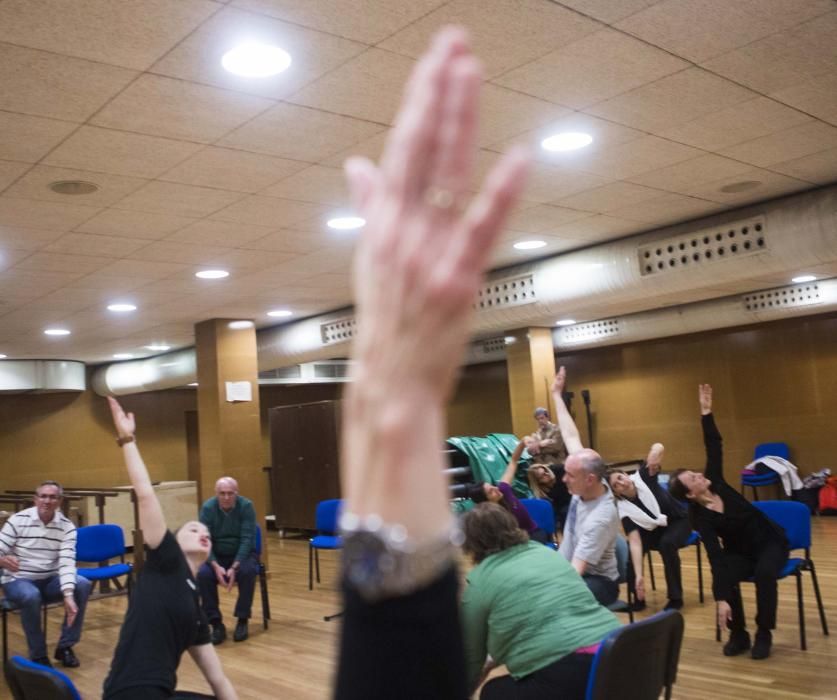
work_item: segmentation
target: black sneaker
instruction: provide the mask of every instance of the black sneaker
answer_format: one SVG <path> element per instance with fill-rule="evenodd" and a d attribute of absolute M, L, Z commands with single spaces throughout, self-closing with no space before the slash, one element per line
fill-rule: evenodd
<path fill-rule="evenodd" d="M 217 623 L 212 623 L 211 643 L 214 645 L 218 645 L 224 642 L 226 638 L 226 629 L 223 623 L 219 622 Z"/>
<path fill-rule="evenodd" d="M 53 668 L 49 658 L 45 656 L 42 657 L 37 657 L 30 660 L 35 663 L 51 668 Z"/>
<path fill-rule="evenodd" d="M 243 641 L 247 639 L 249 635 L 248 628 L 248 620 L 245 618 L 239 618 L 236 625 L 233 638 L 235 642 L 239 642 Z"/>
<path fill-rule="evenodd" d="M 634 599 L 634 600 L 630 608 L 632 612 L 639 612 L 643 611 L 647 608 L 647 604 L 645 600 Z"/>
<path fill-rule="evenodd" d="M 669 599 L 664 607 L 664 610 L 679 610 L 683 608 L 684 603 L 682 599 Z"/>
<path fill-rule="evenodd" d="M 71 647 L 67 647 L 63 648 L 57 648 L 53 657 L 58 661 L 60 661 L 63 667 L 68 668 L 75 668 L 80 666 L 80 662 L 74 653 Z"/>
<path fill-rule="evenodd" d="M 751 643 L 749 633 L 745 630 L 739 630 L 730 632 L 730 638 L 723 648 L 723 654 L 726 656 L 736 656 L 750 649 Z"/>
<path fill-rule="evenodd" d="M 756 634 L 753 646 L 751 652 L 751 656 L 753 659 L 760 660 L 768 658 L 770 654 L 772 643 L 772 634 L 770 630 L 763 630 L 759 629 Z"/>

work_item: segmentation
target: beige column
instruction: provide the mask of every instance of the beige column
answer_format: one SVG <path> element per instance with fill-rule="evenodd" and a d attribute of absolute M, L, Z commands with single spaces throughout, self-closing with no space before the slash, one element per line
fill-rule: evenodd
<path fill-rule="evenodd" d="M 238 319 L 212 319 L 196 324 L 195 329 L 197 359 L 199 447 L 200 464 L 198 490 L 202 501 L 214 495 L 214 483 L 222 476 L 232 476 L 238 481 L 240 494 L 252 500 L 257 514 L 257 522 L 265 529 L 265 512 L 267 491 L 266 478 L 262 470 L 262 457 L 256 335 L 254 327 L 240 328 L 230 327 L 231 322 Z M 251 401 L 227 401 L 227 382 L 245 382 L 250 384 Z"/>
<path fill-rule="evenodd" d="M 507 344 L 506 349 L 510 402 L 513 430 L 516 436 L 521 437 L 534 431 L 536 425 L 533 416 L 534 409 L 538 406 L 548 408 L 554 420 L 555 415 L 550 394 L 550 387 L 556 371 L 551 328 L 534 327 L 515 330 L 506 335 L 515 337 L 515 341 Z"/>

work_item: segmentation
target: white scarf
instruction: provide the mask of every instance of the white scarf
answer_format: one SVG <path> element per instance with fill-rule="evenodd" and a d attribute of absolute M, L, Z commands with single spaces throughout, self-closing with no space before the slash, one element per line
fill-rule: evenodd
<path fill-rule="evenodd" d="M 667 526 L 667 516 L 661 512 L 658 502 L 649 488 L 642 479 L 638 471 L 628 477 L 634 482 L 640 502 L 652 513 L 653 517 L 631 502 L 623 498 L 617 499 L 617 506 L 620 518 L 627 517 L 637 525 L 648 531 Z"/>

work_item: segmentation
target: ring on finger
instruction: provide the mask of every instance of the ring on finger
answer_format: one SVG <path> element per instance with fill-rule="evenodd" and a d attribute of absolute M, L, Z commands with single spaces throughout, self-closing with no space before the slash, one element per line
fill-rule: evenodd
<path fill-rule="evenodd" d="M 424 194 L 424 201 L 429 205 L 444 211 L 456 211 L 458 207 L 457 197 L 452 190 L 434 186 L 429 186 Z"/>

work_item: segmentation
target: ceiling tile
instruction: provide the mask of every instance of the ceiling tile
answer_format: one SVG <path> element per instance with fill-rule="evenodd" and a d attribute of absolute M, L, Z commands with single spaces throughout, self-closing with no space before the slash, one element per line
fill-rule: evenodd
<path fill-rule="evenodd" d="M 179 274 L 185 276 L 189 271 L 189 266 L 184 264 L 162 261 L 146 261 L 131 259 L 123 259 L 114 261 L 96 272 L 102 277 L 117 277 L 124 276 L 128 278 L 143 278 L 148 282 Z"/>
<path fill-rule="evenodd" d="M 507 266 L 528 263 L 533 257 L 532 251 L 521 251 L 513 248 L 514 243 L 532 238 L 530 234 L 513 231 L 507 231 L 503 236 L 499 244 L 493 252 L 491 260 L 492 266 Z M 584 241 L 542 234 L 538 234 L 538 238 L 547 245 L 535 251 L 537 257 L 551 256 L 584 246 Z"/>
<path fill-rule="evenodd" d="M 30 165 L 32 164 L 8 161 L 0 161 L 0 192 L 11 185 L 16 180 L 33 166 Z"/>
<path fill-rule="evenodd" d="M 607 184 L 608 178 L 548 166 L 537 163 L 533 163 L 527 176 L 525 188 L 522 194 L 522 200 L 541 203 L 555 203 L 562 198 L 581 192 L 593 189 Z"/>
<path fill-rule="evenodd" d="M 686 220 L 718 211 L 722 208 L 716 202 L 703 200 L 675 193 L 667 193 L 656 198 L 616 209 L 611 212 L 615 217 L 651 224 L 655 227 Z"/>
<path fill-rule="evenodd" d="M 5 272 L 0 277 L 0 296 L 5 297 L 16 294 L 26 295 L 37 292 L 37 296 L 42 296 L 71 282 L 79 277 L 79 273 L 63 271 L 48 271 L 14 268 Z"/>
<path fill-rule="evenodd" d="M 579 109 L 638 87 L 689 67 L 688 63 L 670 54 L 624 34 L 610 29 L 604 29 L 565 46 L 496 79 L 496 83 L 553 102 Z"/>
<path fill-rule="evenodd" d="M 298 2 L 294 0 L 233 0 L 232 5 L 266 14 L 301 25 L 369 44 L 374 44 L 413 22 L 448 0 L 412 0 L 406 3 L 397 3 L 390 0 L 331 0 L 327 3 L 309 2 Z"/>
<path fill-rule="evenodd" d="M 70 201 L 90 206 L 109 206 L 147 183 L 145 179 L 127 177 L 79 170 L 74 170 L 41 165 L 36 165 L 4 193 L 9 196 L 64 203 Z M 48 186 L 56 181 L 82 181 L 95 184 L 100 188 L 94 193 L 83 195 L 70 195 L 55 193 Z"/>
<path fill-rule="evenodd" d="M 195 222 L 168 236 L 166 240 L 197 245 L 224 246 L 241 246 L 251 241 L 259 239 L 275 231 L 275 227 L 203 219 Z"/>
<path fill-rule="evenodd" d="M 327 167 L 315 165 L 293 175 L 262 191 L 262 195 L 324 204 L 336 206 L 347 206 L 349 199 L 345 176 L 341 169 Z"/>
<path fill-rule="evenodd" d="M 226 148 L 207 147 L 165 173 L 159 179 L 193 185 L 198 185 L 210 187 L 222 187 L 227 190 L 254 193 L 307 167 L 307 163 Z"/>
<path fill-rule="evenodd" d="M 328 208 L 322 205 L 263 196 L 250 196 L 215 213 L 211 218 L 215 220 L 237 222 L 278 228 L 285 227 L 304 222 L 313 217 L 327 215 Z"/>
<path fill-rule="evenodd" d="M 625 179 L 699 156 L 703 153 L 696 149 L 652 136 L 645 136 L 613 147 L 579 151 L 574 153 L 572 160 L 567 160 L 565 167 L 580 170 L 604 177 Z"/>
<path fill-rule="evenodd" d="M 551 103 L 491 84 L 485 84 L 481 94 L 481 105 L 478 143 L 483 146 L 507 141 L 532 130 L 539 129 L 552 124 L 557 120 L 570 114 L 570 110 Z"/>
<path fill-rule="evenodd" d="M 25 250 L 30 251 L 39 249 L 63 235 L 62 231 L 57 231 L 45 229 L 39 229 L 15 225 L 4 225 L 0 224 L 0 249 L 6 249 Z"/>
<path fill-rule="evenodd" d="M 837 126 L 837 71 L 831 73 L 827 73 L 776 92 L 772 96 L 776 99 L 833 125 Z"/>
<path fill-rule="evenodd" d="M 741 206 L 754 202 L 762 201 L 783 195 L 801 191 L 812 187 L 809 183 L 766 170 L 757 168 L 752 169 L 713 181 L 694 185 L 689 193 L 694 196 L 733 206 Z M 736 184 L 742 182 L 757 182 L 762 183 L 757 187 L 743 192 L 727 193 L 721 192 L 721 188 L 727 185 Z"/>
<path fill-rule="evenodd" d="M 833 4 L 825 0 L 795 0 L 791 4 L 784 0 L 739 0 L 735 3 L 724 0 L 664 0 L 617 23 L 616 27 L 692 61 L 699 62 L 748 44 L 770 34 L 833 10 Z"/>
<path fill-rule="evenodd" d="M 242 246 L 245 248 L 257 250 L 276 251 L 281 251 L 297 253 L 305 253 L 312 249 L 312 239 L 313 237 L 311 232 L 292 229 L 283 229 L 247 243 Z"/>
<path fill-rule="evenodd" d="M 695 186 L 707 182 L 717 181 L 720 177 L 733 177 L 741 173 L 751 170 L 751 165 L 712 154 L 707 154 L 629 178 L 632 182 L 637 183 L 661 190 L 689 194 Z"/>
<path fill-rule="evenodd" d="M 81 225 L 76 227 L 77 231 L 88 233 L 144 239 L 160 239 L 195 222 L 194 218 L 163 214 L 112 209 L 108 209 Z"/>
<path fill-rule="evenodd" d="M 215 15 L 153 66 L 152 72 L 276 99 L 283 99 L 308 83 L 327 73 L 366 49 L 365 45 L 319 31 L 314 31 L 294 24 L 227 7 Z M 223 69 L 222 62 L 223 54 L 241 42 L 244 36 L 248 40 L 281 47 L 291 55 L 292 65 L 280 74 L 253 80 L 234 75 Z"/>
<path fill-rule="evenodd" d="M 134 71 L 6 44 L 0 44 L 0 83 L 3 87 L 3 110 L 78 122 L 82 122 L 123 89 L 138 74 Z"/>
<path fill-rule="evenodd" d="M 837 148 L 832 148 L 811 155 L 781 163 L 775 163 L 770 166 L 771 170 L 776 171 L 809 182 L 820 184 L 826 184 L 837 182 Z"/>
<path fill-rule="evenodd" d="M 709 73 L 699 68 L 691 68 L 588 108 L 586 112 L 629 126 L 654 132 L 693 120 L 698 117 L 757 97 L 755 93 Z"/>
<path fill-rule="evenodd" d="M 837 128 L 820 122 L 813 121 L 806 124 L 748 141 L 721 151 L 723 155 L 761 167 L 802 157 L 837 146 Z"/>
<path fill-rule="evenodd" d="M 102 268 L 111 262 L 110 258 L 49 252 L 35 252 L 16 265 L 17 269 L 48 272 L 59 272 L 76 273 L 81 276 Z"/>
<path fill-rule="evenodd" d="M 5 249 L 0 246 L 0 271 L 8 270 L 24 259 L 32 255 L 32 252 L 28 250 L 16 249 Z M 3 306 L 3 300 L 0 300 L 0 312 L 2 312 Z"/>
<path fill-rule="evenodd" d="M 659 136 L 707 150 L 714 151 L 810 121 L 810 117 L 804 113 L 786 106 L 772 99 L 765 97 L 758 97 L 703 116 L 697 119 L 659 132 Z"/>
<path fill-rule="evenodd" d="M 391 129 L 385 129 L 372 136 L 360 141 L 328 157 L 321 160 L 320 164 L 331 167 L 342 168 L 346 159 L 352 156 L 360 156 L 365 157 L 375 162 L 379 161 L 381 155 Z"/>
<path fill-rule="evenodd" d="M 242 193 L 216 189 L 156 181 L 148 184 L 120 201 L 117 207 L 124 209 L 165 214 L 171 214 L 184 217 L 201 217 L 222 209 L 243 197 Z"/>
<path fill-rule="evenodd" d="M 280 104 L 220 140 L 217 144 L 303 161 L 316 162 L 345 149 L 384 130 L 382 126 L 372 123 L 291 104 Z"/>
<path fill-rule="evenodd" d="M 628 205 L 637 204 L 660 196 L 660 190 L 625 182 L 616 182 L 557 200 L 554 204 L 566 207 L 596 213 L 606 213 Z"/>
<path fill-rule="evenodd" d="M 106 0 L 75 0 L 71 8 L 62 0 L 6 0 L 0 4 L 0 40 L 20 45 L 141 70 L 145 69 L 158 57 L 193 30 L 207 17 L 220 7 L 217 3 L 206 0 L 120 0 L 116 3 Z"/>
<path fill-rule="evenodd" d="M 211 142 L 246 122 L 276 103 L 271 100 L 170 78 L 145 74 L 91 119 L 91 123 L 100 126 L 177 139 Z"/>
<path fill-rule="evenodd" d="M 201 149 L 198 144 L 87 126 L 83 126 L 74 134 L 45 158 L 44 162 L 51 165 L 148 178 L 156 177 Z"/>
<path fill-rule="evenodd" d="M 78 127 L 75 124 L 0 111 L 0 158 L 32 163 L 40 159 Z"/>
<path fill-rule="evenodd" d="M 99 256 L 113 258 L 122 258 L 130 255 L 135 251 L 149 244 L 150 240 L 93 234 L 71 232 L 63 235 L 58 239 L 44 247 L 44 251 L 49 252 Z"/>
<path fill-rule="evenodd" d="M 131 260 L 156 261 L 178 263 L 186 265 L 220 265 L 226 255 L 230 252 L 230 248 L 217 246 L 195 246 L 190 244 L 173 242 L 168 240 L 154 242 L 131 254 Z"/>
<path fill-rule="evenodd" d="M 582 16 L 557 4 L 541 2 L 537 0 L 493 0 L 490 11 L 486 11 L 485 3 L 481 0 L 453 0 L 437 10 L 429 13 L 381 43 L 381 47 L 416 58 L 426 49 L 433 33 L 442 25 L 453 24 L 467 27 L 471 34 L 475 52 L 483 62 L 486 77 L 491 78 L 540 57 L 560 46 L 573 42 L 599 29 L 600 25 L 595 21 Z"/>
<path fill-rule="evenodd" d="M 588 245 L 595 242 L 619 236 L 638 232 L 645 227 L 635 221 L 624 219 L 609 215 L 597 215 L 560 226 L 550 233 L 556 236 L 583 241 Z"/>
<path fill-rule="evenodd" d="M 0 225 L 45 229 L 66 232 L 96 215 L 101 209 L 97 207 L 93 207 L 76 204 L 37 201 L 3 196 L 0 200 Z"/>
<path fill-rule="evenodd" d="M 133 290 L 154 282 L 155 277 L 144 277 L 133 275 L 129 276 L 124 274 L 124 270 L 108 271 L 99 270 L 71 282 L 73 288 L 97 290 L 113 295 L 127 293 Z"/>
<path fill-rule="evenodd" d="M 661 0 L 620 0 L 616 3 L 611 0 L 561 0 L 562 5 L 609 24 L 634 14 Z"/>
<path fill-rule="evenodd" d="M 507 227 L 512 230 L 524 233 L 550 233 L 559 226 L 566 223 L 589 217 L 589 213 L 557 206 L 545 205 L 536 205 L 527 208 L 515 210 L 508 218 Z"/>

